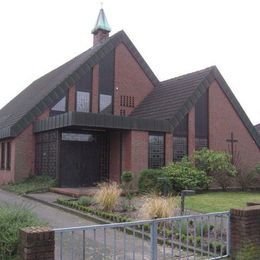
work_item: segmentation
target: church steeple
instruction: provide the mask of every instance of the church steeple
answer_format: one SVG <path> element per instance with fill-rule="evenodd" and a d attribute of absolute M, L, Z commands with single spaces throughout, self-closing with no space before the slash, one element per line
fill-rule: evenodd
<path fill-rule="evenodd" d="M 97 21 L 93 30 L 92 31 L 93 36 L 94 34 L 93 44 L 95 45 L 101 42 L 107 38 L 109 37 L 109 33 L 111 30 L 110 26 L 109 25 L 104 11 L 103 8 L 101 8 L 98 16 Z"/>

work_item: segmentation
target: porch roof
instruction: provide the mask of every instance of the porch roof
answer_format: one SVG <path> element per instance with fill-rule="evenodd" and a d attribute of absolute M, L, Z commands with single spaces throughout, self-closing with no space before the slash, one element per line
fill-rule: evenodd
<path fill-rule="evenodd" d="M 72 126 L 98 127 L 102 128 L 121 129 L 136 130 L 151 131 L 170 132 L 174 131 L 172 125 L 166 120 L 151 119 L 145 118 L 140 118 L 120 116 L 116 116 L 112 115 L 91 113 L 77 112 L 68 112 L 45 119 L 34 123 L 34 132 L 36 133 L 51 130 Z"/>

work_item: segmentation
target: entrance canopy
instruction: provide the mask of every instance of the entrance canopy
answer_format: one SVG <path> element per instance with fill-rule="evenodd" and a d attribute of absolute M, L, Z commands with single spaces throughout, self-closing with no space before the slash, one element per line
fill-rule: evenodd
<path fill-rule="evenodd" d="M 60 114 L 34 123 L 34 132 L 37 133 L 45 131 L 57 129 L 72 126 L 77 126 L 96 127 L 117 129 L 136 130 L 151 131 L 170 132 L 174 131 L 171 125 L 167 120 L 158 120 L 142 118 L 132 117 L 117 116 L 113 115 L 102 114 L 79 112 L 67 112 L 69 113 Z"/>

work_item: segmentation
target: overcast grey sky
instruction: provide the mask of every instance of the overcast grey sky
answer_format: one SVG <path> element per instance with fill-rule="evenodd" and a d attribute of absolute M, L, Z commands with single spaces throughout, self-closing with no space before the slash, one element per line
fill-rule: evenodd
<path fill-rule="evenodd" d="M 103 0 L 105 12 L 112 30 L 112 34 L 122 29 L 126 32 L 159 79 L 163 80 L 213 65 L 217 66 L 251 120 L 255 124 L 260 123 L 260 65 L 260 0 L 160 0 Z M 1 34 L 0 51 L 1 85 L 0 108 L 3 106 L 33 81 L 53 69 L 89 48 L 92 44 L 92 38 L 91 31 L 95 23 L 100 7 L 100 0 L 0 0 L 0 30 Z"/>

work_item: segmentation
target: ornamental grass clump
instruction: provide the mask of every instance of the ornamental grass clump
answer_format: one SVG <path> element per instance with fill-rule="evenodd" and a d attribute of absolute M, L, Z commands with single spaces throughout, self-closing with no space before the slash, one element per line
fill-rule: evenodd
<path fill-rule="evenodd" d="M 176 211 L 178 208 L 178 200 L 174 197 L 169 196 L 167 197 L 163 197 L 155 195 L 152 195 L 145 198 L 145 201 L 143 205 L 140 210 L 140 214 L 142 218 L 146 219 L 150 219 L 167 218 L 175 215 Z"/>
<path fill-rule="evenodd" d="M 113 182 L 111 183 L 103 183 L 98 185 L 99 188 L 94 197 L 95 200 L 98 205 L 105 211 L 112 211 L 115 207 L 119 200 L 121 192 L 122 191 L 117 183 Z"/>

